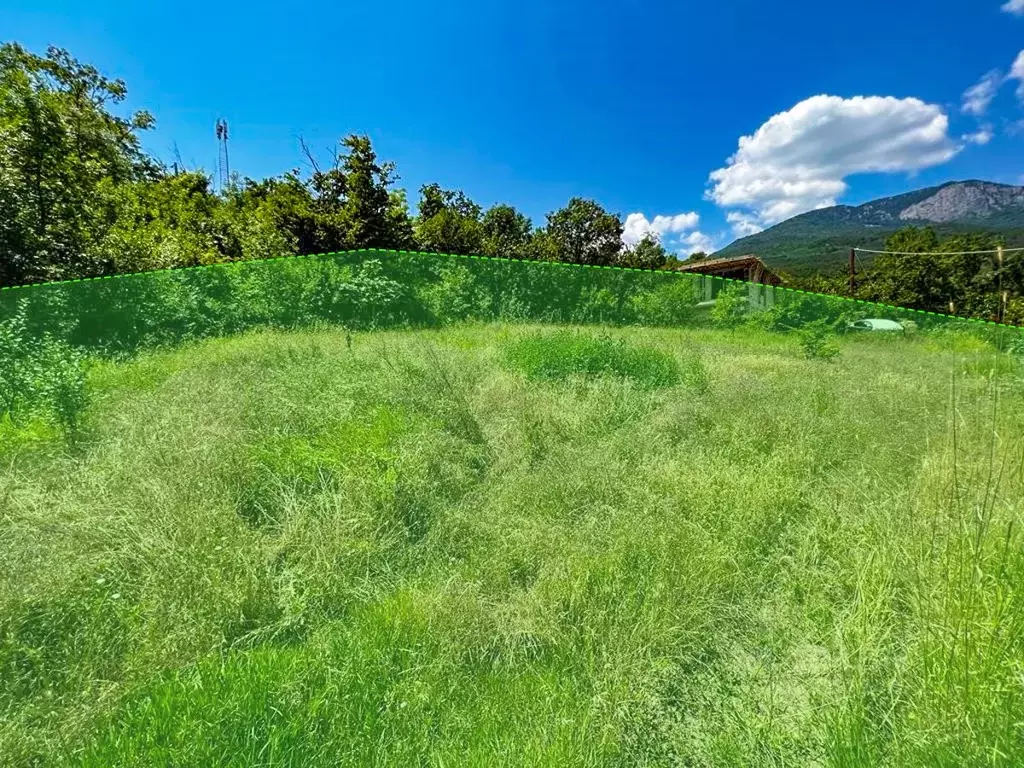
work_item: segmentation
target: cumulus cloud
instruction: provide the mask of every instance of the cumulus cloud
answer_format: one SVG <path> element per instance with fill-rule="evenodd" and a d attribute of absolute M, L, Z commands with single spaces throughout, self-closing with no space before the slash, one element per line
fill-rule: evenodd
<path fill-rule="evenodd" d="M 963 135 L 962 138 L 966 142 L 984 146 L 989 143 L 994 136 L 992 125 L 984 125 L 976 132 Z"/>
<path fill-rule="evenodd" d="M 1000 8 L 1005 12 L 1020 15 L 1024 15 L 1024 0 L 1009 0 Z"/>
<path fill-rule="evenodd" d="M 985 114 L 988 108 L 1003 82 L 1002 73 L 998 70 L 992 70 L 983 76 L 979 81 L 964 92 L 962 98 L 962 109 L 964 113 L 980 117 Z"/>
<path fill-rule="evenodd" d="M 700 218 L 696 212 L 688 212 L 670 216 L 657 215 L 649 221 L 643 213 L 629 213 L 624 223 L 624 228 L 622 239 L 627 245 L 634 245 L 642 240 L 646 235 L 651 235 L 660 241 L 666 235 L 678 234 L 693 229 L 698 226 Z"/>
<path fill-rule="evenodd" d="M 756 216 L 736 211 L 727 212 L 726 218 L 737 237 L 744 237 L 755 234 L 763 230 L 763 228 L 758 222 Z"/>
<path fill-rule="evenodd" d="M 702 252 L 710 254 L 718 250 L 720 246 L 718 242 L 713 238 L 697 230 L 690 233 L 682 239 L 682 244 L 678 252 L 687 256 L 697 252 Z"/>
<path fill-rule="evenodd" d="M 845 98 L 821 94 L 802 101 L 789 110 L 773 116 L 752 135 L 740 137 L 738 151 L 727 160 L 727 165 L 709 174 L 713 185 L 706 196 L 720 206 L 749 209 L 749 226 L 768 226 L 805 211 L 832 206 L 847 189 L 845 178 L 853 174 L 873 172 L 910 172 L 947 162 L 960 150 L 948 134 L 949 119 L 940 108 L 917 99 L 872 96 Z"/>

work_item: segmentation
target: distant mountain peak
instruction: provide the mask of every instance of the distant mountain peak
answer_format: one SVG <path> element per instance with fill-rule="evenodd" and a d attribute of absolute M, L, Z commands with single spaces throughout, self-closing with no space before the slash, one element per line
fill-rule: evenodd
<path fill-rule="evenodd" d="M 738 240 L 717 252 L 715 256 L 732 256 L 742 254 L 756 254 L 774 268 L 802 272 L 832 270 L 851 247 L 874 248 L 881 247 L 889 234 L 907 225 L 932 226 L 941 234 L 972 231 L 1005 232 L 1015 241 L 1024 239 L 1024 187 L 977 180 L 952 182 L 868 202 L 857 206 L 841 205 L 806 212 L 758 233 Z"/>
<path fill-rule="evenodd" d="M 1019 187 L 980 181 L 971 181 L 944 185 L 929 197 L 904 209 L 899 215 L 901 220 L 946 223 L 971 219 L 984 219 L 1009 211 L 1020 211 L 1024 218 L 1024 187 Z"/>

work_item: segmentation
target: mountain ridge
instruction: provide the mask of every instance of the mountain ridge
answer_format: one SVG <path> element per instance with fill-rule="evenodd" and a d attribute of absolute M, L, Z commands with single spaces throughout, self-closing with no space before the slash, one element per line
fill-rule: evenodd
<path fill-rule="evenodd" d="M 931 226 L 940 237 L 978 231 L 1004 234 L 1011 245 L 1024 245 L 1024 187 L 972 179 L 964 181 L 955 181 L 866 202 L 858 206 L 839 205 L 800 214 L 753 235 L 740 238 L 713 254 L 715 258 L 751 254 L 757 255 L 774 269 L 795 274 L 830 273 L 842 267 L 850 248 L 881 249 L 890 234 L 906 226 Z"/>

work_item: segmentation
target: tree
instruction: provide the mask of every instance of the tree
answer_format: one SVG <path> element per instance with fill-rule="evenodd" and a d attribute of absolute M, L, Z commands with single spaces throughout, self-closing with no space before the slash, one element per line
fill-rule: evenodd
<path fill-rule="evenodd" d="M 368 136 L 349 135 L 342 142 L 348 152 L 343 155 L 341 164 L 345 180 L 345 198 L 341 209 L 346 245 L 351 248 L 373 247 L 392 248 L 401 237 L 395 230 L 397 223 L 389 188 L 398 179 L 394 163 L 390 162 L 379 163 Z"/>
<path fill-rule="evenodd" d="M 429 220 L 446 209 L 447 205 L 447 200 L 445 191 L 437 183 L 432 183 L 427 185 L 423 185 L 420 190 L 420 200 L 418 208 L 418 218 L 422 221 Z"/>
<path fill-rule="evenodd" d="M 132 272 L 207 264 L 223 260 L 227 249 L 234 245 L 238 250 L 237 258 L 243 257 L 240 243 L 230 243 L 231 236 L 236 233 L 248 238 L 252 233 L 251 222 L 244 222 L 249 226 L 235 230 L 227 226 L 228 222 L 217 215 L 220 201 L 210 190 L 210 179 L 203 173 L 187 172 L 157 179 L 110 186 L 106 196 L 113 202 L 114 220 L 95 245 L 95 253 L 108 272 Z"/>
<path fill-rule="evenodd" d="M 418 217 L 415 228 L 416 239 L 422 249 L 435 252 L 468 255 L 480 254 L 483 249 L 483 228 L 480 220 L 481 208 L 462 192 L 445 190 L 436 184 L 422 186 Z"/>
<path fill-rule="evenodd" d="M 623 226 L 619 217 L 604 210 L 597 202 L 580 198 L 572 198 L 566 207 L 547 215 L 547 233 L 554 245 L 560 259 L 575 263 L 597 265 L 610 265 L 616 262 L 622 247 Z"/>
<path fill-rule="evenodd" d="M 333 167 L 323 171 L 308 147 L 303 144 L 303 150 L 313 170 L 307 183 L 312 197 L 311 207 L 315 229 L 316 252 L 370 247 L 389 248 L 406 247 L 409 243 L 410 224 L 403 196 L 395 196 L 391 188 L 398 179 L 394 163 L 378 161 L 369 137 L 352 134 L 341 140 L 342 151 L 333 153 Z"/>
<path fill-rule="evenodd" d="M 534 233 L 531 239 L 530 248 L 531 257 L 536 260 L 553 262 L 564 260 L 563 249 L 557 240 L 551 235 L 547 228 L 539 228 Z"/>
<path fill-rule="evenodd" d="M 925 255 L 939 250 L 939 241 L 934 231 L 930 227 L 920 228 L 910 226 L 900 230 L 889 236 L 886 241 L 885 250 L 893 253 L 878 254 L 872 265 L 870 280 L 866 282 L 862 291 L 867 298 L 909 306 L 924 307 L 934 310 L 943 303 L 942 290 L 934 278 L 939 265 L 938 257 Z"/>
<path fill-rule="evenodd" d="M 658 269 L 666 265 L 669 259 L 669 255 L 658 239 L 651 234 L 647 234 L 643 239 L 633 246 L 624 250 L 619 259 L 621 266 L 634 268 L 649 269 Z"/>
<path fill-rule="evenodd" d="M 451 211 L 463 217 L 479 220 L 481 215 L 481 207 L 469 198 L 460 190 L 446 190 L 435 183 L 421 186 L 418 219 L 427 220 L 445 211 Z"/>
<path fill-rule="evenodd" d="M 483 254 L 494 257 L 525 259 L 530 258 L 529 249 L 533 227 L 529 219 L 510 205 L 500 204 L 492 207 L 484 214 L 482 222 L 483 246 Z"/>
<path fill-rule="evenodd" d="M 143 155 L 136 133 L 153 126 L 153 116 L 141 111 L 126 120 L 109 113 L 108 106 L 122 102 L 128 93 L 123 81 L 104 78 L 94 67 L 80 64 L 64 50 L 50 46 L 45 57 L 33 55 L 15 43 L 0 44 L 0 145 L 5 149 L 0 155 L 0 280 L 14 282 L 82 276 L 102 271 L 93 258 L 93 250 L 112 218 L 110 191 L 115 185 L 158 173 L 158 166 Z"/>
<path fill-rule="evenodd" d="M 387 213 L 390 248 L 403 249 L 412 249 L 416 247 L 413 223 L 409 213 L 407 197 L 404 189 L 399 189 L 390 191 L 390 201 Z"/>
<path fill-rule="evenodd" d="M 283 240 L 291 244 L 293 252 L 305 254 L 336 250 L 340 234 L 336 236 L 331 244 L 336 247 L 323 247 L 329 244 L 321 241 L 312 185 L 302 181 L 297 168 L 280 176 L 259 180 L 245 179 L 243 183 L 229 189 L 225 196 L 228 209 L 226 215 L 231 218 L 244 218 L 250 215 L 269 219 Z"/>

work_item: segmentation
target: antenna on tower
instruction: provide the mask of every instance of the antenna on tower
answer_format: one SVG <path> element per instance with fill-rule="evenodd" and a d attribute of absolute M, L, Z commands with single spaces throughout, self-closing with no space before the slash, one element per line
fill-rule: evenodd
<path fill-rule="evenodd" d="M 228 125 L 225 119 L 218 119 L 216 123 L 216 135 L 218 142 L 218 181 L 221 192 L 227 187 L 230 182 L 230 171 L 228 153 Z"/>

